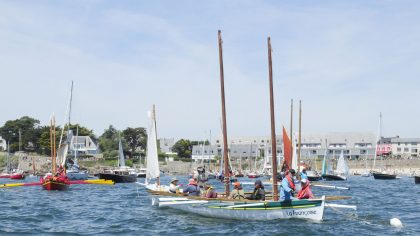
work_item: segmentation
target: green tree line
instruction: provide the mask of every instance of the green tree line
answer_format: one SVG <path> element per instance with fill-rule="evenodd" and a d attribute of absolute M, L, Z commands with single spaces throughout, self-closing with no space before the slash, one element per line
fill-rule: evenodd
<path fill-rule="evenodd" d="M 145 156 L 147 147 L 147 132 L 145 128 L 141 127 L 134 128 L 130 127 L 120 131 L 111 125 L 98 137 L 93 133 L 93 130 L 79 124 L 71 124 L 69 128 L 65 124 L 64 129 L 65 131 L 63 141 L 67 139 L 67 131 L 70 129 L 75 136 L 78 128 L 78 136 L 89 136 L 99 147 L 101 153 L 106 157 L 116 157 L 118 154 L 118 141 L 120 136 L 123 144 L 124 154 L 135 159 Z M 50 125 L 41 125 L 39 120 L 28 116 L 24 116 L 18 119 L 6 121 L 4 125 L 0 128 L 0 136 L 9 143 L 10 152 L 23 151 L 37 153 L 43 155 L 50 155 L 51 151 L 50 144 Z M 201 141 L 191 141 L 187 139 L 179 139 L 172 148 L 172 151 L 176 153 L 179 158 L 191 158 L 192 150 L 192 146 L 203 142 Z M 56 142 L 58 146 L 60 137 L 63 127 L 57 126 L 55 131 L 56 135 Z M 205 141 L 205 145 L 209 145 L 209 141 Z M 19 133 L 20 135 L 20 143 L 19 140 Z"/>

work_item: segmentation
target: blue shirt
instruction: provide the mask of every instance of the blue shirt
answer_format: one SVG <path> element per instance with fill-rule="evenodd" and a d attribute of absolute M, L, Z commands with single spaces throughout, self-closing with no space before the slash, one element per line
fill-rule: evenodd
<path fill-rule="evenodd" d="M 308 179 L 307 174 L 303 172 L 299 173 L 301 174 L 301 179 Z"/>
<path fill-rule="evenodd" d="M 200 188 L 196 185 L 188 185 L 186 189 L 183 190 L 183 193 L 188 193 L 188 196 L 200 196 Z"/>
<path fill-rule="evenodd" d="M 289 200 L 294 199 L 291 194 L 292 189 L 289 185 L 289 183 L 286 177 L 285 176 L 282 180 L 280 190 L 280 199 L 285 200 Z"/>

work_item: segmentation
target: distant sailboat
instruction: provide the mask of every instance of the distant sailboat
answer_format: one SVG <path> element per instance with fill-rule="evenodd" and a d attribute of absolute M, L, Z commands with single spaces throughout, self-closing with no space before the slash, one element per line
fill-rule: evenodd
<path fill-rule="evenodd" d="M 114 169 L 106 170 L 105 170 L 99 174 L 99 178 L 102 179 L 108 180 L 112 180 L 116 183 L 129 183 L 136 182 L 137 178 L 137 174 L 134 169 L 127 166 L 125 166 L 125 162 L 124 157 L 122 144 L 121 139 L 121 137 L 119 137 L 119 150 L 118 167 Z"/>
<path fill-rule="evenodd" d="M 78 137 L 78 126 L 77 128 L 75 140 L 75 142 L 73 145 L 74 153 L 74 157 L 73 164 L 71 164 L 69 169 L 66 170 L 66 173 L 69 179 L 72 180 L 87 180 L 88 178 L 88 172 L 84 170 L 80 170 L 80 166 L 79 166 L 77 161 L 78 147 L 79 143 L 78 142 L 79 135 Z"/>
<path fill-rule="evenodd" d="M 326 180 L 347 180 L 347 177 L 349 172 L 349 168 L 347 162 L 344 157 L 344 153 L 342 150 L 339 159 L 337 163 L 337 167 L 335 171 L 331 171 L 331 162 L 328 166 L 329 171 L 323 171 L 323 173 L 322 177 Z M 324 156 L 324 160 L 323 165 L 324 166 L 326 165 L 325 158 Z M 323 170 L 328 170 L 324 167 L 325 169 Z"/>
<path fill-rule="evenodd" d="M 385 171 L 383 167 L 381 171 L 375 171 L 375 166 L 377 154 L 378 144 L 380 143 L 382 131 L 382 115 L 380 112 L 379 117 L 379 129 L 378 136 L 376 141 L 375 152 L 374 160 L 373 169 L 372 173 L 374 177 L 374 179 L 378 179 L 387 180 L 396 179 L 398 175 Z M 382 162 L 382 153 L 380 156 Z"/>

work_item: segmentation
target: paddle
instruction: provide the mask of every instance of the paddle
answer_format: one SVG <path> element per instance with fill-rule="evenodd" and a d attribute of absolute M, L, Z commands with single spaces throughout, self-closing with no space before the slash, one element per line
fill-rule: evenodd
<path fill-rule="evenodd" d="M 353 205 L 347 205 L 337 204 L 325 203 L 325 207 L 336 208 L 343 208 L 357 210 L 357 206 Z"/>
<path fill-rule="evenodd" d="M 350 190 L 350 188 L 344 187 L 343 187 L 328 185 L 312 184 L 310 185 L 316 187 L 330 188 L 335 189 L 346 190 Z"/>

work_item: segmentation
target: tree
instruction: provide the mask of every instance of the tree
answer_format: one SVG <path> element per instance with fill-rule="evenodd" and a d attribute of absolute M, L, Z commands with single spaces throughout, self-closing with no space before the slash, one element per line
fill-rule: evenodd
<path fill-rule="evenodd" d="M 180 139 L 182 140 L 179 140 L 173 145 L 172 150 L 174 152 L 176 152 L 179 157 L 187 158 L 191 158 L 191 152 L 192 154 L 191 147 L 191 142 L 188 140 Z"/>
<path fill-rule="evenodd" d="M 127 145 L 131 151 L 131 157 L 134 157 L 135 152 L 137 148 L 139 148 L 143 150 L 145 150 L 147 146 L 147 136 L 146 129 L 141 127 L 137 128 L 132 128 L 128 127 L 121 133 L 123 133 L 123 137 Z"/>
<path fill-rule="evenodd" d="M 14 152 L 19 150 L 19 131 L 21 135 L 21 144 L 22 150 L 32 151 L 37 149 L 36 144 L 39 138 L 37 130 L 39 127 L 40 121 L 33 118 L 26 116 L 20 118 L 15 120 L 10 120 L 6 122 L 4 126 L 0 128 L 0 135 L 9 142 L 10 146 L 10 152 Z"/>
<path fill-rule="evenodd" d="M 105 156 L 109 156 L 110 152 L 113 151 L 118 150 L 118 145 L 119 133 L 111 124 L 108 129 L 105 130 L 103 134 L 99 137 L 99 146 Z"/>

